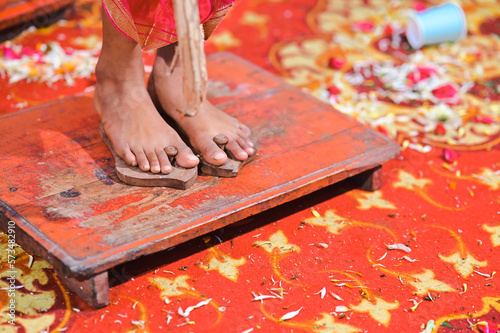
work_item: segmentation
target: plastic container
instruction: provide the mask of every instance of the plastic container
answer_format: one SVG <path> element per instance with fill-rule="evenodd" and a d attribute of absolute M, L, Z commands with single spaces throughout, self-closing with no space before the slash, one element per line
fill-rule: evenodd
<path fill-rule="evenodd" d="M 429 45 L 457 41 L 463 38 L 467 35 L 467 24 L 465 15 L 461 7 L 453 3 L 447 3 L 443 5 L 430 8 L 422 12 L 413 14 L 407 23 L 406 32 L 406 36 L 410 45 L 415 49 L 419 49 L 425 45 Z"/>

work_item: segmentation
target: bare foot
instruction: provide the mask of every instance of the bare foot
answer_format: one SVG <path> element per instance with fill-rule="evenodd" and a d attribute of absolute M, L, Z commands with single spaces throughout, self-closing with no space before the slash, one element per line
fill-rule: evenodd
<path fill-rule="evenodd" d="M 141 170 L 156 173 L 169 173 L 172 169 L 167 155 L 163 148 L 170 146 L 176 147 L 178 153 L 176 160 L 180 166 L 188 168 L 196 166 L 199 160 L 171 127 L 164 121 L 155 108 L 146 89 L 144 82 L 144 67 L 140 47 L 134 42 L 125 37 L 114 28 L 105 13 L 103 19 L 103 47 L 96 70 L 97 83 L 95 88 L 94 103 L 102 121 L 105 132 L 112 142 L 117 154 L 129 164 L 135 166 L 139 166 Z"/>
<path fill-rule="evenodd" d="M 183 105 L 182 80 L 182 69 L 180 61 L 175 64 L 171 75 L 167 74 L 168 68 L 175 52 L 175 44 L 158 49 L 153 69 L 154 87 L 157 96 L 162 106 L 169 116 L 175 120 L 189 138 L 192 147 L 202 153 L 205 161 L 214 165 L 223 165 L 227 159 L 227 154 L 214 143 L 213 137 L 221 133 L 228 137 L 226 148 L 239 160 L 243 161 L 254 153 L 254 144 L 250 138 L 251 132 L 249 128 L 234 118 L 228 115 L 207 101 L 202 104 L 199 112 L 194 116 L 184 116 L 177 110 Z"/>

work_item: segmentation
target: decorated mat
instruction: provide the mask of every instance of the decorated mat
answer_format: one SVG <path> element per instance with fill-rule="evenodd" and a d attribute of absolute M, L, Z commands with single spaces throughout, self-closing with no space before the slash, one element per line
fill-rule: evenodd
<path fill-rule="evenodd" d="M 207 44 L 206 52 L 230 51 L 275 74 L 397 141 L 402 147 L 401 156 L 384 165 L 385 185 L 373 193 L 359 190 L 348 181 L 157 254 L 111 270 L 111 305 L 94 311 L 66 289 L 48 263 L 14 245 L 15 230 L 2 236 L 0 298 L 0 332 L 328 332 L 497 332 L 500 319 L 500 208 L 500 1 L 472 0 L 457 1 L 465 11 L 469 32 L 465 40 L 412 50 L 403 33 L 409 14 L 442 3 L 438 1 L 327 0 L 240 0 Z M 0 47 L 0 119 L 16 112 L 29 112 L 29 107 L 54 102 L 71 95 L 92 93 L 94 81 L 93 69 L 100 50 L 100 2 L 78 1 L 75 16 L 45 29 L 31 29 Z M 6 179 L 0 179 L 0 191 L 15 191 Z M 154 53 L 143 54 L 150 73 Z"/>

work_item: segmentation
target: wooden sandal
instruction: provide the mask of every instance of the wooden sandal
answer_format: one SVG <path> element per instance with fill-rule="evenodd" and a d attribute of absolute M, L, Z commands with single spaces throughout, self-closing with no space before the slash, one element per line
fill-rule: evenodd
<path fill-rule="evenodd" d="M 138 167 L 128 165 L 121 157 L 116 154 L 112 143 L 106 134 L 101 123 L 100 126 L 100 133 L 104 143 L 107 145 L 112 154 L 115 161 L 116 174 L 120 180 L 129 185 L 142 186 L 149 186 L 168 187 L 185 190 L 196 182 L 198 172 L 197 167 L 187 168 L 179 167 L 175 161 L 175 157 L 177 154 L 177 148 L 168 146 L 165 150 L 174 169 L 168 174 L 157 174 L 150 172 L 143 171 Z"/>
<path fill-rule="evenodd" d="M 214 141 L 227 155 L 227 160 L 224 164 L 219 166 L 213 165 L 205 161 L 200 153 L 197 154 L 200 160 L 199 167 L 201 173 L 206 175 L 222 177 L 236 177 L 243 166 L 251 162 L 254 158 L 256 154 L 256 151 L 245 160 L 241 161 L 235 158 L 233 154 L 229 151 L 225 149 L 228 139 L 225 135 L 219 134 L 214 137 Z"/>

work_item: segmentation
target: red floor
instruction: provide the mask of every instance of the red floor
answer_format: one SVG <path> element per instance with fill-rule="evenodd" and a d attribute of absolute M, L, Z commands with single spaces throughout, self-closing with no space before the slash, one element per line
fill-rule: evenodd
<path fill-rule="evenodd" d="M 13 328 L 8 322 L 10 299 L 16 299 L 16 324 L 22 332 L 133 332 L 274 332 L 453 332 L 457 331 L 496 332 L 500 319 L 499 257 L 500 245 L 500 66 L 500 3 L 481 1 L 460 1 L 468 19 L 469 36 L 463 41 L 425 48 L 420 52 L 409 49 L 399 33 L 408 9 L 432 6 L 440 2 L 429 1 L 405 3 L 364 1 L 275 1 L 251 0 L 238 2 L 206 47 L 208 53 L 228 51 L 244 58 L 333 105 L 337 109 L 391 137 L 402 146 L 401 156 L 383 166 L 386 177 L 383 189 L 372 193 L 361 191 L 348 181 L 248 219 L 244 224 L 228 227 L 163 252 L 112 270 L 111 306 L 93 311 L 63 286 L 46 261 L 31 257 L 19 247 L 15 251 L 16 286 L 20 286 L 13 297 L 9 296 L 9 251 L 2 251 L 2 329 L 9 333 Z M 93 92 L 92 66 L 98 54 L 100 37 L 99 3 L 80 1 L 75 18 L 43 30 L 28 32 L 0 48 L 0 121 L 34 106 L 57 102 L 60 98 Z M 0 180 L 0 200 L 16 197 L 15 180 L 48 167 L 16 159 L 11 156 L 0 157 L 0 169 L 11 170 L 11 177 Z M 59 131 L 42 130 L 26 134 L 27 143 L 35 137 L 48 155 L 65 134 Z M 63 60 L 61 67 L 49 62 L 48 53 Z M 10 140 L 8 127 L 2 134 L 4 144 Z M 413 94 L 400 93 L 401 86 L 410 87 Z M 146 64 L 151 64 L 155 54 L 145 54 Z M 398 74 L 389 80 L 381 74 L 380 68 L 390 75 Z M 8 238 L 4 235 L 3 248 L 9 250 Z M 18 195 L 15 200 L 26 202 L 28 198 Z M 48 50 L 42 44 L 56 41 Z"/>

